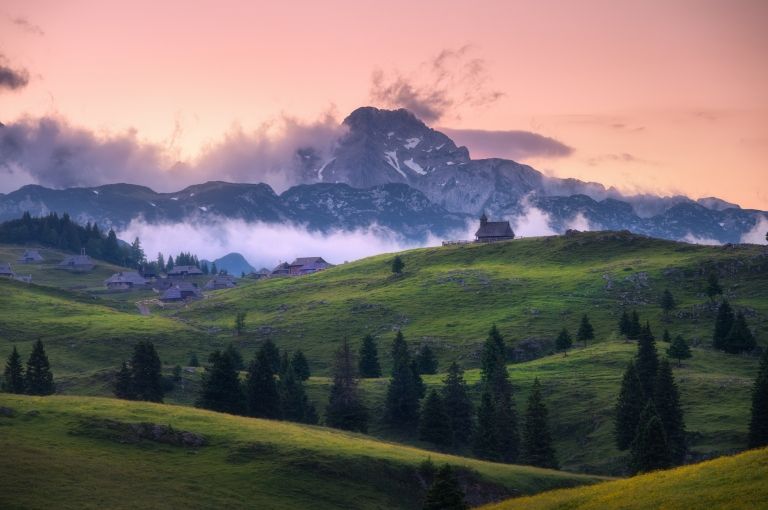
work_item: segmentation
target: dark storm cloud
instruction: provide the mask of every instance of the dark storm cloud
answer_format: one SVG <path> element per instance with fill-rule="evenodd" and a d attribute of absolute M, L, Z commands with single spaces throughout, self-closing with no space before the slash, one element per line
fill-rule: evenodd
<path fill-rule="evenodd" d="M 16 69 L 11 66 L 4 55 L 0 54 L 0 90 L 4 89 L 9 90 L 17 90 L 26 86 L 29 82 L 29 74 L 27 70 L 23 69 Z"/>

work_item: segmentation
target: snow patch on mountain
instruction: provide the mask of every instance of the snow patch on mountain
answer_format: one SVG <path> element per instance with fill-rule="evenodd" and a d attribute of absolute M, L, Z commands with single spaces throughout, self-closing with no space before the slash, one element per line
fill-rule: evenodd
<path fill-rule="evenodd" d="M 415 172 L 421 175 L 426 175 L 427 173 L 422 167 L 411 158 L 404 161 L 404 165 L 406 166 Z"/>

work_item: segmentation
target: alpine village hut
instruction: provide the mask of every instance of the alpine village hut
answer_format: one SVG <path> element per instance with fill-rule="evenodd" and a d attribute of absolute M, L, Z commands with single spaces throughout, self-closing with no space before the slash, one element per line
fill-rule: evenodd
<path fill-rule="evenodd" d="M 137 272 L 119 272 L 114 274 L 104 282 L 106 287 L 111 290 L 128 290 L 148 287 L 147 286 L 148 281 Z"/>
<path fill-rule="evenodd" d="M 61 262 L 58 264 L 57 268 L 74 272 L 84 272 L 91 271 L 95 266 L 95 264 L 91 258 L 85 253 L 85 249 L 82 249 L 80 255 L 74 255 L 67 257 Z"/>
<path fill-rule="evenodd" d="M 484 212 L 480 218 L 480 226 L 475 235 L 475 242 L 482 243 L 487 243 L 512 240 L 516 237 L 510 225 L 509 221 L 498 221 L 490 222 Z"/>
<path fill-rule="evenodd" d="M 204 289 L 207 290 L 217 290 L 233 288 L 238 284 L 235 277 L 231 275 L 227 274 L 220 274 L 215 276 L 205 284 Z"/>
<path fill-rule="evenodd" d="M 9 263 L 4 263 L 0 262 L 0 277 L 13 278 L 16 276 Z"/>
<path fill-rule="evenodd" d="M 198 276 L 204 274 L 202 270 L 198 267 L 193 265 L 180 265 L 179 266 L 175 266 L 170 270 L 166 272 L 169 277 L 173 276 L 175 277 Z"/>
<path fill-rule="evenodd" d="M 192 283 L 185 281 L 181 281 L 174 284 L 166 290 L 164 291 L 159 299 L 163 302 L 177 302 L 194 299 L 198 299 L 202 297 L 202 292 Z"/>
<path fill-rule="evenodd" d="M 18 262 L 27 264 L 30 263 L 39 263 L 45 261 L 41 255 L 38 250 L 34 249 L 29 250 L 25 250 L 23 254 L 17 259 Z"/>

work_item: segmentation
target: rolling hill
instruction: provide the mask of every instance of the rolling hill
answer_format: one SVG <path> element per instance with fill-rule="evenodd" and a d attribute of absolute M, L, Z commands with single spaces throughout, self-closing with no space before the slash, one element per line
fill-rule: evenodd
<path fill-rule="evenodd" d="M 429 474 L 419 467 L 429 458 L 436 464 L 449 463 L 458 468 L 475 503 L 502 498 L 599 481 L 594 477 L 520 466 L 498 464 L 445 455 L 323 428 L 224 415 L 185 407 L 81 397 L 23 397 L 2 394 L 0 400 L 0 506 L 4 508 L 44 509 L 55 500 L 57 508 L 208 508 L 333 509 L 420 508 Z"/>

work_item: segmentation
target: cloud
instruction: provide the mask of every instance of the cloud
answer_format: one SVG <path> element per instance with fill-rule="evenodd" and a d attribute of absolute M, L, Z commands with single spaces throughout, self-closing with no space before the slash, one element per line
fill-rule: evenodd
<path fill-rule="evenodd" d="M 570 229 L 581 231 L 593 231 L 601 229 L 599 225 L 593 223 L 580 211 L 572 218 L 565 222 L 565 227 L 567 230 Z"/>
<path fill-rule="evenodd" d="M 31 34 L 42 36 L 46 34 L 39 26 L 32 23 L 24 17 L 18 17 L 11 20 L 13 24 L 25 31 Z"/>
<path fill-rule="evenodd" d="M 15 69 L 11 67 L 6 57 L 2 54 L 0 54 L 0 92 L 3 88 L 11 91 L 20 89 L 26 86 L 29 82 L 29 72 L 25 69 Z"/>
<path fill-rule="evenodd" d="M 684 237 L 680 239 L 680 241 L 692 244 L 706 245 L 713 246 L 718 246 L 723 244 L 715 239 L 697 236 L 689 232 Z"/>
<path fill-rule="evenodd" d="M 541 209 L 531 204 L 529 196 L 524 196 L 520 203 L 521 212 L 518 214 L 509 218 L 512 227 L 517 237 L 530 237 L 556 235 L 559 233 L 551 227 L 552 221 L 550 215 Z"/>
<path fill-rule="evenodd" d="M 768 218 L 762 215 L 761 215 L 756 218 L 756 222 L 753 228 L 741 236 L 740 243 L 761 244 L 767 244 L 766 235 L 768 232 Z"/>
<path fill-rule="evenodd" d="M 387 73 L 380 69 L 374 71 L 371 82 L 370 97 L 373 103 L 389 108 L 406 108 L 422 120 L 429 123 L 439 120 L 449 114 L 457 115 L 461 107 L 470 106 L 475 108 L 488 105 L 503 97 L 502 93 L 488 88 L 488 76 L 485 60 L 471 56 L 471 46 L 465 46 L 458 49 L 445 49 L 430 60 L 422 63 L 414 70 L 406 74 L 396 70 Z"/>
<path fill-rule="evenodd" d="M 169 141 L 170 146 L 142 141 L 135 130 L 113 133 L 99 133 L 71 125 L 61 117 L 26 118 L 0 128 L 0 169 L 14 176 L 14 185 L 23 177 L 28 181 L 52 187 L 95 186 L 117 182 L 127 182 L 146 185 L 158 191 L 176 191 L 188 185 L 208 180 L 227 180 L 239 182 L 264 182 L 279 191 L 312 177 L 327 157 L 343 130 L 331 112 L 312 122 L 305 122 L 286 116 L 265 123 L 253 130 L 246 130 L 240 126 L 233 126 L 221 139 L 206 146 L 197 158 L 187 161 L 177 161 L 173 156 L 173 140 Z M 1 191 L 12 191 L 7 182 L 3 182 Z"/>
<path fill-rule="evenodd" d="M 653 163 L 647 160 L 635 156 L 629 153 L 623 152 L 625 153 L 609 154 L 605 154 L 587 159 L 587 164 L 591 166 L 597 166 L 606 163 L 638 164 L 644 164 L 648 165 Z"/>
<path fill-rule="evenodd" d="M 289 261 L 302 256 L 321 256 L 331 263 L 338 264 L 382 253 L 395 252 L 418 247 L 440 245 L 440 239 L 431 236 L 424 244 L 407 241 L 391 231 L 375 226 L 353 231 L 336 231 L 325 234 L 307 230 L 304 226 L 288 224 L 249 223 L 242 220 L 219 218 L 204 223 L 192 222 L 179 223 L 149 224 L 140 219 L 135 219 L 123 230 L 117 233 L 119 238 L 131 240 L 139 236 L 143 249 L 151 259 L 156 253 L 175 254 L 183 251 L 192 252 L 202 258 L 212 260 L 232 252 L 241 253 L 252 265 L 272 268 L 282 261 Z"/>
<path fill-rule="evenodd" d="M 575 151 L 571 147 L 555 139 L 531 132 L 515 130 L 501 131 L 495 131 L 472 129 L 461 129 L 441 128 L 440 130 L 455 141 L 459 145 L 467 146 L 474 157 L 502 157 L 517 160 L 524 160 L 528 158 L 556 158 L 570 156 Z"/>

